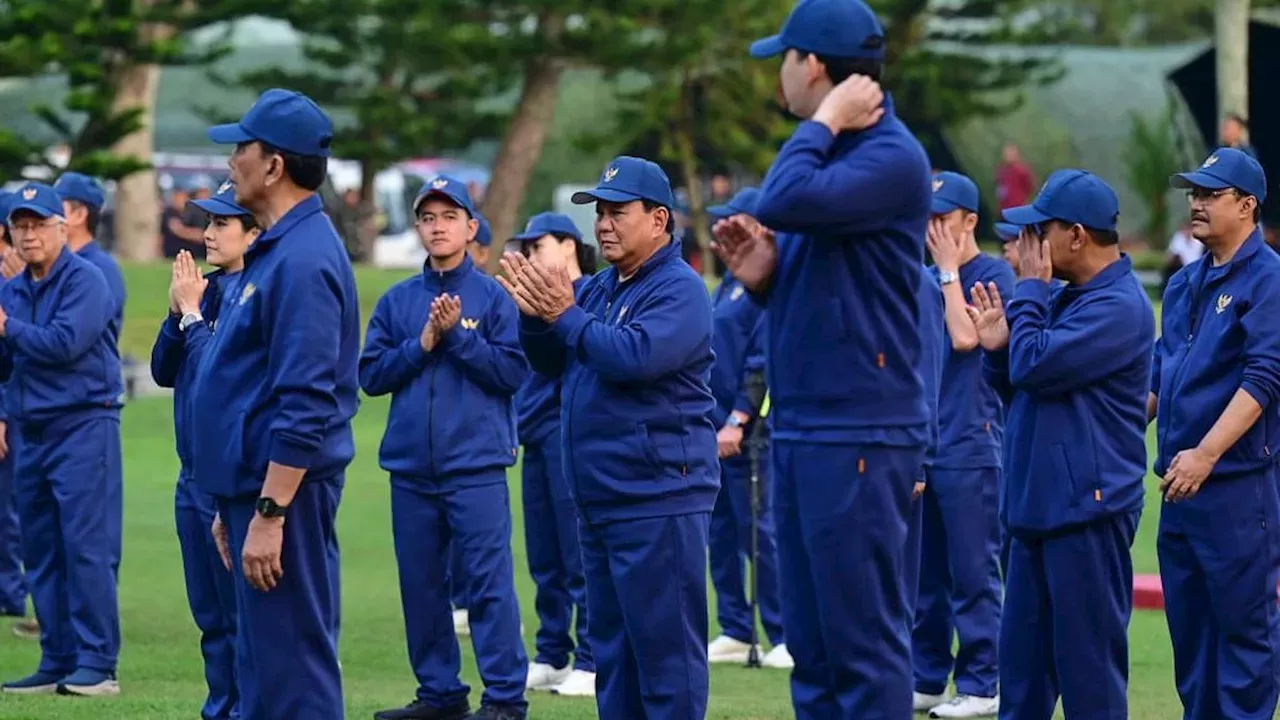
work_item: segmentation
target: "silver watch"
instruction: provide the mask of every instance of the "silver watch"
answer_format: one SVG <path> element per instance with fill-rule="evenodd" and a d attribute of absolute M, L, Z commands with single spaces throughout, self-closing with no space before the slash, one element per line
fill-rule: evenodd
<path fill-rule="evenodd" d="M 939 280 L 941 285 L 945 285 L 959 281 L 959 276 L 957 272 L 948 271 L 939 273 Z"/>
<path fill-rule="evenodd" d="M 203 321 L 203 318 L 201 314 L 197 312 L 190 312 L 183 315 L 178 324 L 179 330 L 184 332 L 193 325 Z"/>

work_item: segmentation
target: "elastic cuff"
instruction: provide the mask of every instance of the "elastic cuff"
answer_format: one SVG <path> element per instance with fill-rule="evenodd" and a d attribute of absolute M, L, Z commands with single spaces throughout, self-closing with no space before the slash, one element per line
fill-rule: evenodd
<path fill-rule="evenodd" d="M 269 458 L 271 462 L 288 467 L 304 469 L 310 468 L 312 460 L 317 451 L 315 448 L 304 446 L 276 432 L 271 441 Z"/>

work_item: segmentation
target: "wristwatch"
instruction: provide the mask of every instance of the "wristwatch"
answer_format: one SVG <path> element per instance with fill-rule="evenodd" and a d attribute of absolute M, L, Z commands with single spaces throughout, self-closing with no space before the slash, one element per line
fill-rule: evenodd
<path fill-rule="evenodd" d="M 265 518 L 280 518 L 285 516 L 288 506 L 278 504 L 273 498 L 266 496 L 260 496 L 256 502 L 255 509 L 258 515 Z"/>
<path fill-rule="evenodd" d="M 738 416 L 734 414 L 730 414 L 725 424 L 728 427 L 737 429 L 743 427 L 744 423 L 740 420 Z"/>
<path fill-rule="evenodd" d="M 203 321 L 202 315 L 198 312 L 187 312 L 179 321 L 178 326 L 180 331 L 185 332 L 188 328 L 197 323 Z"/>
<path fill-rule="evenodd" d="M 939 272 L 939 278 L 940 284 L 945 285 L 952 283 L 957 282 L 959 278 L 958 273 L 951 271 Z"/>

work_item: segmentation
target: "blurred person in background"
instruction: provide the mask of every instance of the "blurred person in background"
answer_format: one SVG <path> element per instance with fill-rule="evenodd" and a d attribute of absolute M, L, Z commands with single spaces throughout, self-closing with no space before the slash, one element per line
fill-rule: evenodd
<path fill-rule="evenodd" d="M 194 188 L 187 184 L 179 184 L 174 187 L 170 194 L 170 202 L 162 211 L 160 225 L 163 256 L 170 259 L 176 258 L 180 250 L 187 250 L 197 259 L 203 259 L 205 251 L 203 239 L 203 212 L 197 208 L 189 207 L 189 202 L 193 197 Z"/>
<path fill-rule="evenodd" d="M 578 532 L 578 514 L 564 470 L 561 443 L 561 382 L 533 371 L 516 396 L 519 438 L 524 450 L 522 468 L 524 526 L 529 570 L 536 587 L 534 603 L 539 622 L 535 640 L 536 654 L 529 667 L 526 688 L 573 696 L 595 696 L 596 667 L 589 636 L 585 581 Z M 595 249 L 585 241 L 569 216 L 549 212 L 535 215 L 516 237 L 524 255 L 548 268 L 564 268 L 568 273 L 577 297 L 596 269 Z M 573 621 L 576 609 L 576 645 Z"/>
<path fill-rule="evenodd" d="M 1227 113 L 1223 120 L 1220 133 L 1221 147 L 1238 149 L 1257 160 L 1256 152 L 1249 142 L 1249 122 L 1243 115 L 1235 113 Z"/>
<path fill-rule="evenodd" d="M 30 182 L 21 188 L 10 210 L 10 227 L 27 267 L 0 290 L 0 381 L 6 382 L 6 412 L 22 435 L 15 467 L 24 558 L 29 586 L 41 627 L 41 660 L 35 674 L 4 684 L 4 692 L 31 694 L 55 692 L 86 696 L 116 695 L 120 690 L 116 675 L 120 638 L 116 572 L 119 562 L 123 505 L 119 413 L 122 382 L 118 351 L 110 329 L 114 307 L 110 290 L 99 268 L 68 248 L 64 202 L 53 186 Z"/>
<path fill-rule="evenodd" d="M 1190 222 L 1188 222 L 1178 229 L 1170 238 L 1166 252 L 1165 264 L 1162 270 L 1161 292 L 1167 288 L 1169 280 L 1178 270 L 1200 258 L 1205 252 L 1205 246 L 1192 235 Z"/>
<path fill-rule="evenodd" d="M 205 237 L 208 261 L 218 269 L 203 277 L 191 254 L 183 250 L 173 264 L 169 294 L 169 310 L 153 345 L 150 373 L 159 386 L 174 389 L 174 429 L 180 470 L 175 492 L 175 523 L 181 552 L 188 604 L 201 636 L 200 644 L 208 693 L 200 714 L 203 720 L 227 720 L 240 717 L 236 684 L 236 614 L 234 582 L 230 567 L 230 556 L 221 557 L 211 532 L 216 514 L 214 498 L 199 488 L 192 474 L 191 383 L 215 326 L 225 297 L 232 297 L 244 264 L 244 254 L 261 231 L 249 211 L 235 204 L 235 188 L 228 182 L 214 198 L 191 202 L 208 215 Z"/>
<path fill-rule="evenodd" d="M 475 265 L 484 272 L 488 272 L 488 263 L 490 258 L 492 238 L 492 232 L 490 224 L 486 218 L 477 211 L 476 218 L 479 226 L 474 238 L 467 245 L 467 251 Z"/>
<path fill-rule="evenodd" d="M 1020 150 L 1016 145 L 1010 143 L 1005 145 L 1002 151 L 1002 160 L 996 171 L 996 189 L 999 206 L 1001 210 L 1026 204 L 1035 192 L 1036 181 L 1030 166 L 1023 160 Z"/>

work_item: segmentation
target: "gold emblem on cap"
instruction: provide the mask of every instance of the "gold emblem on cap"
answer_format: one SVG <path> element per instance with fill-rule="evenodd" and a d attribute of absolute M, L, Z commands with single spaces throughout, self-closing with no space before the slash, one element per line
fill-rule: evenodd
<path fill-rule="evenodd" d="M 1207 158 L 1202 166 L 1202 167 L 1206 168 L 1211 166 L 1218 162 L 1218 156 L 1215 154 Z"/>
<path fill-rule="evenodd" d="M 617 174 L 619 170 L 615 167 L 611 167 L 605 170 L 603 177 L 603 182 L 610 182 Z"/>
<path fill-rule="evenodd" d="M 932 182 L 932 189 L 935 193 L 944 186 L 944 181 L 940 179 L 934 179 Z"/>
<path fill-rule="evenodd" d="M 445 188 L 448 184 L 448 180 L 443 178 L 439 178 L 434 180 L 431 185 L 433 189 L 441 189 Z"/>
<path fill-rule="evenodd" d="M 233 188 L 233 183 L 228 180 L 223 183 L 218 189 L 217 194 L 221 194 L 225 193 L 229 191 Z"/>
<path fill-rule="evenodd" d="M 30 187 L 23 190 L 22 195 L 23 199 L 27 201 L 33 200 L 37 196 L 38 191 L 35 187 Z"/>

